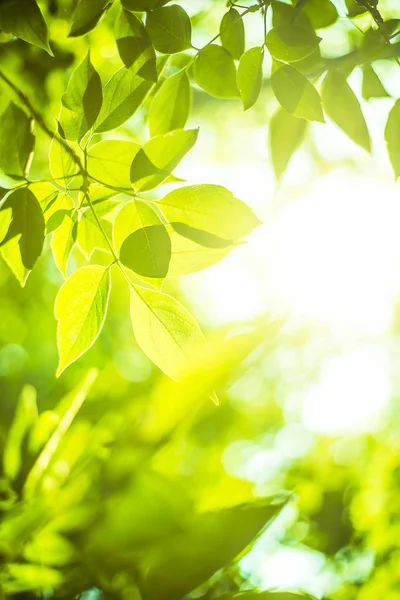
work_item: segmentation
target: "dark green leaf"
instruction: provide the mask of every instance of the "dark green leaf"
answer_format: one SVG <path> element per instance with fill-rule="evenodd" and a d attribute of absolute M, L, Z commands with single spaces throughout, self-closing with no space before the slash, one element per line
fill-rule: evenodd
<path fill-rule="evenodd" d="M 119 12 L 115 25 L 115 35 L 119 54 L 124 64 L 128 68 L 133 67 L 134 72 L 141 77 L 156 82 L 157 80 L 156 55 L 149 36 L 141 21 L 135 16 L 127 11 L 123 10 Z"/>
<path fill-rule="evenodd" d="M 69 37 L 75 37 L 83 35 L 94 29 L 100 20 L 105 14 L 112 3 L 112 0 L 80 0 L 76 6 L 72 15 L 72 22 Z"/>
<path fill-rule="evenodd" d="M 18 244 L 22 262 L 26 269 L 32 269 L 42 252 L 44 240 L 45 224 L 43 214 L 39 203 L 34 194 L 28 188 L 19 189 L 11 193 L 1 207 L 1 211 L 11 208 L 12 214 L 12 220 L 5 238 L 1 241 L 1 247 L 5 244 L 19 235 Z"/>
<path fill-rule="evenodd" d="M 160 52 L 167 54 L 171 54 L 180 52 L 191 47 L 191 23 L 189 17 L 183 8 L 177 4 L 172 6 L 160 8 L 148 13 L 146 23 L 146 27 L 149 33 L 155 48 Z"/>
<path fill-rule="evenodd" d="M 72 140 L 80 140 L 85 134 L 94 124 L 99 114 L 102 104 L 102 87 L 100 78 L 90 61 L 90 56 L 89 52 L 84 60 L 73 73 L 68 84 L 67 90 L 62 99 L 63 108 L 61 113 L 60 122 L 61 126 L 66 138 Z"/>
<path fill-rule="evenodd" d="M 397 100 L 389 114 L 385 130 L 385 138 L 390 159 L 396 179 L 400 176 L 400 100 Z"/>
<path fill-rule="evenodd" d="M 204 582 L 219 569 L 228 564 L 249 545 L 259 533 L 281 510 L 282 505 L 273 505 L 264 499 L 252 504 L 246 504 L 218 511 L 200 514 L 182 534 L 172 537 L 166 542 L 160 544 L 148 553 L 145 570 L 140 585 L 142 595 L 145 600 L 165 600 L 173 598 L 181 598 Z"/>
<path fill-rule="evenodd" d="M 139 11 L 137 12 L 144 11 L 153 10 L 166 4 L 171 0 L 120 0 L 124 8 L 131 11 Z"/>
<path fill-rule="evenodd" d="M 306 121 L 293 116 L 284 109 L 278 109 L 270 121 L 269 130 L 269 140 L 272 162 L 275 174 L 278 180 L 283 175 L 292 156 L 303 140 L 306 130 Z"/>
<path fill-rule="evenodd" d="M 158 136 L 149 140 L 137 154 L 133 160 L 130 173 L 131 175 L 131 183 L 137 191 L 151 190 L 161 184 L 173 171 L 185 155 L 193 146 L 197 140 L 198 132 L 197 128 L 192 130 L 176 130 L 167 134 Z"/>
<path fill-rule="evenodd" d="M 220 46 L 214 44 L 210 44 L 200 51 L 196 58 L 194 68 L 194 75 L 197 84 L 210 95 L 219 98 L 237 98 L 240 94 L 237 86 L 236 75 L 236 69 L 234 61 L 229 52 Z"/>
<path fill-rule="evenodd" d="M 151 105 L 148 118 L 150 132 L 152 136 L 167 133 L 173 130 L 183 128 L 189 115 L 191 104 L 191 89 L 189 80 L 186 71 L 183 70 L 165 81 L 156 93 Z"/>
<path fill-rule="evenodd" d="M 242 55 L 238 68 L 237 77 L 237 83 L 245 111 L 246 110 L 253 106 L 257 100 L 261 91 L 263 75 L 262 67 L 264 55 L 262 47 L 256 47 L 249 50 Z"/>
<path fill-rule="evenodd" d="M 42 49 L 52 55 L 49 43 L 48 31 L 46 23 L 40 10 L 35 0 L 3 0 L 0 4 L 0 29 Z"/>
<path fill-rule="evenodd" d="M 364 65 L 363 68 L 362 93 L 363 98 L 367 100 L 374 98 L 388 97 L 389 95 L 378 76 L 374 70 L 371 65 Z"/>
<path fill-rule="evenodd" d="M 32 119 L 27 116 L 25 112 L 12 102 L 5 111 L 0 116 L 0 173 L 2 173 L 16 179 L 24 178 L 27 174 L 35 143 L 35 138 L 32 132 Z"/>
<path fill-rule="evenodd" d="M 345 2 L 349 17 L 354 17 L 367 12 L 367 8 L 363 6 L 362 6 L 353 0 L 345 0 Z"/>
<path fill-rule="evenodd" d="M 325 112 L 346 134 L 349 138 L 369 152 L 371 149 L 371 142 L 367 126 L 358 100 L 345 78 L 340 72 L 332 70 L 326 76 L 322 84 L 321 93 Z"/>
<path fill-rule="evenodd" d="M 324 122 L 324 119 L 321 104 L 321 99 L 317 91 L 307 78 L 291 66 L 280 63 L 274 62 L 271 77 L 271 83 L 276 98 L 283 108 L 298 118 L 303 118 L 307 120 Z"/>
<path fill-rule="evenodd" d="M 337 9 L 330 0 L 307 0 L 299 9 L 308 17 L 314 29 L 318 29 L 330 26 L 337 21 L 338 17 Z M 296 6 L 300 4 L 301 0 L 292 0 L 292 3 Z"/>
<path fill-rule="evenodd" d="M 137 230 L 128 236 L 122 244 L 120 251 L 120 258 L 122 263 L 127 267 L 142 276 L 154 278 L 163 278 L 167 276 L 171 255 L 171 242 L 168 233 L 163 225 L 152 225 Z"/>
<path fill-rule="evenodd" d="M 223 16 L 220 26 L 220 37 L 222 46 L 229 52 L 234 59 L 240 59 L 245 49 L 245 31 L 243 21 L 239 13 L 236 9 L 232 8 Z"/>

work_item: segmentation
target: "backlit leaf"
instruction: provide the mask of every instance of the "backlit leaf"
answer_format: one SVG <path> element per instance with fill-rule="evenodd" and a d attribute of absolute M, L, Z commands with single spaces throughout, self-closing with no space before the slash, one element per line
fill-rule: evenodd
<path fill-rule="evenodd" d="M 194 74 L 196 83 L 205 91 L 212 96 L 219 98 L 237 98 L 239 95 L 236 78 L 236 69 L 234 61 L 231 55 L 226 49 L 214 44 L 210 44 L 201 50 L 197 55 L 194 66 Z"/>
<path fill-rule="evenodd" d="M 198 129 L 187 130 L 179 129 L 166 134 L 157 136 L 148 141 L 136 155 L 132 163 L 130 174 L 131 182 L 136 191 L 143 191 L 152 189 L 158 186 L 169 176 L 189 150 L 193 147 L 197 139 L 198 133 Z"/>
<path fill-rule="evenodd" d="M 122 188 L 130 189 L 130 169 L 132 162 L 140 147 L 137 143 L 123 140 L 103 140 L 90 147 L 88 152 L 87 167 L 91 176 L 103 183 Z"/>
<path fill-rule="evenodd" d="M 243 104 L 245 110 L 251 108 L 257 100 L 261 91 L 263 76 L 263 72 L 262 70 L 264 55 L 262 47 L 256 47 L 249 50 L 242 55 L 238 68 L 237 77 L 237 84 Z"/>
<path fill-rule="evenodd" d="M 315 51 L 319 44 L 321 38 L 317 37 L 312 30 L 291 24 L 290 26 L 276 26 L 269 31 L 266 37 L 266 44 L 270 53 L 275 59 L 287 62 L 292 62 L 299 61 L 309 56 Z"/>
<path fill-rule="evenodd" d="M 367 151 L 371 151 L 371 142 L 367 126 L 358 99 L 344 77 L 340 72 L 331 70 L 325 77 L 321 89 L 321 93 L 324 109 L 329 118 L 337 124 L 351 140 L 362 147 Z"/>
<path fill-rule="evenodd" d="M 71 20 L 71 28 L 69 33 L 69 37 L 75 37 L 84 35 L 96 27 L 98 23 L 105 14 L 107 10 L 111 5 L 112 1 L 108 0 L 79 0 L 79 1 L 74 10 Z"/>
<path fill-rule="evenodd" d="M 292 156 L 303 140 L 306 130 L 307 125 L 305 120 L 294 117 L 284 109 L 279 109 L 272 118 L 269 125 L 269 141 L 272 163 L 276 177 L 279 179 L 285 171 Z"/>
<path fill-rule="evenodd" d="M 62 101 L 63 107 L 60 118 L 60 122 L 65 138 L 72 140 L 80 140 L 85 134 L 94 124 L 99 114 L 102 104 L 102 89 L 100 77 L 90 62 L 89 52 L 83 61 L 73 73 L 69 81 L 66 93 L 62 97 Z"/>
<path fill-rule="evenodd" d="M 67 278 L 67 264 L 76 241 L 77 231 L 77 224 L 76 217 L 66 214 L 63 219 L 61 225 L 54 231 L 51 243 L 52 252 L 56 264 L 65 279 Z"/>
<path fill-rule="evenodd" d="M 243 21 L 239 13 L 235 8 L 231 8 L 223 17 L 220 26 L 220 38 L 222 46 L 229 52 L 234 59 L 240 59 L 245 49 L 245 31 Z"/>
<path fill-rule="evenodd" d="M 136 74 L 143 78 L 156 82 L 157 80 L 156 55 L 149 36 L 145 28 L 139 19 L 128 11 L 122 10 L 118 15 L 115 24 L 115 36 L 119 54 L 124 64 L 128 68 L 133 67 Z"/>
<path fill-rule="evenodd" d="M 171 242 L 164 225 L 160 224 L 149 225 L 135 231 L 128 236 L 121 245 L 120 254 L 121 262 L 127 267 L 142 276 L 152 278 L 164 278 L 168 275 L 168 270 L 171 257 Z"/>
<path fill-rule="evenodd" d="M 167 133 L 173 130 L 183 128 L 189 115 L 191 104 L 191 89 L 187 73 L 183 70 L 165 81 L 155 95 L 150 108 L 148 119 L 151 136 Z"/>
<path fill-rule="evenodd" d="M 153 10 L 162 6 L 166 4 L 172 0 L 122 0 L 121 2 L 124 8 L 128 10 L 135 11 L 142 11 Z"/>
<path fill-rule="evenodd" d="M 3 470 L 4 474 L 8 479 L 13 480 L 18 476 L 21 468 L 23 459 L 22 452 L 22 446 L 25 438 L 36 421 L 38 417 L 36 399 L 36 390 L 31 386 L 25 386 L 22 391 L 16 410 L 14 418 L 9 429 L 3 453 Z"/>
<path fill-rule="evenodd" d="M 309 19 L 314 29 L 318 29 L 330 26 L 338 20 L 338 13 L 336 8 L 330 0 L 307 0 L 301 7 L 300 9 Z M 301 0 L 291 0 L 294 5 L 300 4 Z"/>
<path fill-rule="evenodd" d="M 48 31 L 47 26 L 36 0 L 3 0 L 0 4 L 0 29 L 42 49 L 52 55 L 49 43 Z"/>
<path fill-rule="evenodd" d="M 57 372 L 58 376 L 72 363 L 91 347 L 97 338 L 103 326 L 106 314 L 111 284 L 110 279 L 109 269 L 98 265 L 89 265 L 76 271 L 68 278 L 59 291 L 55 303 L 55 314 L 57 321 L 57 341 L 59 356 L 59 363 Z"/>
<path fill-rule="evenodd" d="M 374 98 L 388 97 L 389 95 L 378 76 L 374 70 L 371 65 L 364 65 L 363 68 L 362 91 L 362 95 L 364 99 L 368 100 Z"/>
<path fill-rule="evenodd" d="M 389 156 L 396 179 L 400 176 L 400 100 L 397 100 L 394 105 L 389 114 L 385 130 L 385 138 Z"/>
<path fill-rule="evenodd" d="M 271 78 L 271 82 L 274 94 L 279 103 L 290 113 L 299 118 L 303 118 L 307 120 L 324 122 L 324 119 L 321 104 L 321 99 L 317 91 L 304 75 L 291 66 L 280 63 L 274 62 Z"/>
<path fill-rule="evenodd" d="M 0 116 L 0 182 L 3 174 L 17 180 L 25 177 L 28 172 L 35 142 L 35 138 L 32 132 L 32 120 L 27 116 L 25 112 L 12 102 Z"/>
<path fill-rule="evenodd" d="M 166 54 L 171 54 L 180 52 L 191 47 L 191 23 L 189 17 L 183 8 L 178 5 L 173 5 L 154 10 L 148 13 L 146 24 L 146 28 L 149 33 L 155 48 L 160 52 Z"/>

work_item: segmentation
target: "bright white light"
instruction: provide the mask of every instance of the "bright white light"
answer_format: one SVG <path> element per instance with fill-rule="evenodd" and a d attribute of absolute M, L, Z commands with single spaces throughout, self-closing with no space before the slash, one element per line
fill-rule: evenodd
<path fill-rule="evenodd" d="M 320 433 L 336 435 L 347 433 L 375 431 L 381 423 L 379 417 L 392 396 L 390 360 L 387 352 L 383 346 L 365 345 L 348 351 L 337 357 L 327 359 L 316 383 L 307 390 L 303 399 L 303 408 L 302 413 L 303 421 L 310 430 Z"/>

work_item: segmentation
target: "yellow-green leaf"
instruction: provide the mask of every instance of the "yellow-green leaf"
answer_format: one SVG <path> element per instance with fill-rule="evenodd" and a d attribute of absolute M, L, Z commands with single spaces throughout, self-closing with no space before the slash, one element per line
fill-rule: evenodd
<path fill-rule="evenodd" d="M 237 84 L 245 111 L 246 110 L 253 106 L 257 100 L 261 91 L 263 75 L 262 69 L 264 56 L 263 49 L 262 47 L 254 47 L 243 54 L 239 63 L 237 75 Z"/>
<path fill-rule="evenodd" d="M 296 117 L 314 121 L 324 122 L 324 118 L 321 103 L 321 99 L 315 87 L 309 82 L 307 78 L 294 68 L 279 62 L 274 62 L 271 75 L 271 84 L 276 98 L 283 108 Z"/>
<path fill-rule="evenodd" d="M 155 48 L 160 52 L 166 54 L 171 54 L 180 52 L 191 47 L 191 24 L 189 16 L 181 6 L 176 4 L 172 6 L 158 8 L 148 13 L 146 23 L 146 28 L 149 33 Z"/>
<path fill-rule="evenodd" d="M 388 152 L 391 163 L 396 179 L 400 176 L 400 100 L 397 100 L 391 110 L 389 114 L 385 130 L 385 138 L 387 145 Z"/>
<path fill-rule="evenodd" d="M 0 29 L 17 37 L 44 50 L 52 56 L 52 52 L 49 45 L 49 39 L 47 26 L 36 0 L 4 0 L 0 5 Z"/>
<path fill-rule="evenodd" d="M 131 189 L 130 178 L 130 168 L 133 160 L 140 148 L 139 144 L 130 141 L 118 140 L 103 140 L 89 148 L 87 162 L 87 168 L 90 175 L 102 183 L 127 189 Z"/>
<path fill-rule="evenodd" d="M 196 83 L 205 91 L 212 96 L 219 98 L 237 98 L 240 94 L 237 86 L 236 75 L 236 69 L 234 61 L 229 52 L 224 48 L 215 44 L 211 44 L 203 48 L 197 55 L 194 66 L 194 74 Z"/>
<path fill-rule="evenodd" d="M 220 26 L 220 38 L 222 46 L 229 52 L 234 59 L 240 59 L 245 49 L 245 31 L 243 21 L 239 13 L 235 8 L 231 8 L 222 18 Z"/>
<path fill-rule="evenodd" d="M 307 123 L 304 119 L 300 119 L 293 116 L 284 109 L 278 109 L 270 121 L 269 128 L 269 141 L 272 163 L 276 177 L 279 179 L 285 171 L 292 156 L 303 140 L 306 130 Z"/>
<path fill-rule="evenodd" d="M 152 102 L 149 113 L 148 120 L 151 136 L 167 133 L 176 129 L 180 129 L 184 127 L 189 115 L 191 104 L 191 86 L 186 71 L 184 70 L 166 80 L 157 91 Z"/>

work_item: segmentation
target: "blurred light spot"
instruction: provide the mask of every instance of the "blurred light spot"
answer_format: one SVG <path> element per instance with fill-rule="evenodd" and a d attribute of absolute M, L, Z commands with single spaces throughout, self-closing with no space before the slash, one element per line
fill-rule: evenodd
<path fill-rule="evenodd" d="M 115 367 L 119 374 L 125 379 L 134 383 L 139 383 L 147 380 L 151 374 L 151 364 L 144 354 L 132 346 L 121 348 L 116 354 L 114 361 Z"/>
<path fill-rule="evenodd" d="M 298 424 L 289 424 L 279 431 L 275 439 L 275 450 L 281 455 L 286 458 L 293 459 L 302 457 L 308 453 L 313 443 L 313 437 L 311 433 L 305 429 L 304 425 Z"/>
<path fill-rule="evenodd" d="M 20 346 L 16 344 L 7 344 L 0 352 L 0 376 L 6 377 L 15 375 L 22 371 L 28 360 L 28 355 L 25 349 Z"/>
<path fill-rule="evenodd" d="M 380 425 L 379 415 L 389 402 L 392 393 L 391 386 L 390 360 L 386 349 L 375 345 L 369 345 L 356 348 L 340 355 L 326 360 L 316 383 L 311 385 L 303 396 L 303 402 L 302 416 L 304 424 L 312 431 L 325 434 L 338 435 L 348 432 L 366 432 L 375 431 Z"/>

